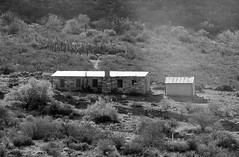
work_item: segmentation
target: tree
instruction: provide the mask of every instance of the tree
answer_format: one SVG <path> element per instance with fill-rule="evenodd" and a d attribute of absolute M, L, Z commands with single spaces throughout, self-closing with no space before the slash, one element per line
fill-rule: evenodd
<path fill-rule="evenodd" d="M 197 111 L 192 114 L 191 113 L 191 118 L 189 120 L 192 124 L 197 125 L 199 125 L 203 133 L 204 131 L 205 133 L 205 128 L 214 124 L 215 121 L 216 123 L 216 119 L 208 110 L 204 109 L 198 109 L 198 111 Z"/>
<path fill-rule="evenodd" d="M 57 15 L 51 14 L 48 16 L 47 22 L 46 20 L 45 26 L 52 31 L 56 31 L 59 32 L 62 28 L 63 24 L 63 20 L 59 17 Z"/>
<path fill-rule="evenodd" d="M 51 101 L 52 99 L 53 94 L 53 90 L 50 82 L 42 80 L 37 80 L 33 78 L 29 80 L 27 84 L 21 86 L 17 89 L 13 90 L 9 93 L 6 96 L 5 100 L 8 101 L 18 101 L 22 103 L 23 107 L 24 108 L 28 110 L 32 110 L 36 109 L 40 110 L 44 107 L 46 106 L 47 102 Z"/>
<path fill-rule="evenodd" d="M 86 29 L 89 24 L 90 20 L 90 18 L 86 15 L 80 14 L 77 18 L 71 19 L 67 21 L 62 31 L 65 33 L 72 34 L 78 34 L 82 33 L 84 29 Z"/>

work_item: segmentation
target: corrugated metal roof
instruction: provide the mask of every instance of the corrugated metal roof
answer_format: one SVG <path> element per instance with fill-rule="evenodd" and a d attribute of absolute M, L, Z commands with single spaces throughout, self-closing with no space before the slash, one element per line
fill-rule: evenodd
<path fill-rule="evenodd" d="M 194 83 L 194 77 L 166 77 L 165 83 L 167 84 L 168 83 Z"/>
<path fill-rule="evenodd" d="M 105 77 L 105 72 L 103 71 L 56 71 L 55 73 L 50 76 L 54 77 Z"/>
<path fill-rule="evenodd" d="M 146 75 L 150 72 L 142 71 L 110 71 L 110 77 L 143 77 L 148 76 Z"/>

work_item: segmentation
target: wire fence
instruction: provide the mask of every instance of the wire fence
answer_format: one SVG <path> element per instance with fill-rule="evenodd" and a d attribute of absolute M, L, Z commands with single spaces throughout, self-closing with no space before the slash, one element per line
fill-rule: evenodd
<path fill-rule="evenodd" d="M 85 43 L 67 42 L 52 42 L 47 44 L 47 49 L 50 49 L 48 50 L 56 52 L 60 51 L 65 52 L 77 53 L 83 55 L 87 55 L 87 56 L 91 54 L 106 54 L 109 50 L 113 48 L 112 44 L 98 43 L 99 44 Z"/>

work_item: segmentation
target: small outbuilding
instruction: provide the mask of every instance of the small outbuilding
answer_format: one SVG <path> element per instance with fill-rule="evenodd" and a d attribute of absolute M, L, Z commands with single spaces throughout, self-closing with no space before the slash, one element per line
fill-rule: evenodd
<path fill-rule="evenodd" d="M 166 88 L 165 95 L 170 96 L 188 96 L 192 97 L 195 96 L 196 93 L 195 88 L 195 78 L 193 77 L 166 77 L 165 84 L 166 84 Z"/>

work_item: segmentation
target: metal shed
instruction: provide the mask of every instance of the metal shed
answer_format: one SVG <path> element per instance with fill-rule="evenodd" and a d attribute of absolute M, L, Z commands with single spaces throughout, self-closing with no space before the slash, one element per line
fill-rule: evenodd
<path fill-rule="evenodd" d="M 166 89 L 165 94 L 168 96 L 195 96 L 196 92 L 195 91 L 195 78 L 193 77 L 166 77 L 165 83 L 166 85 Z"/>

